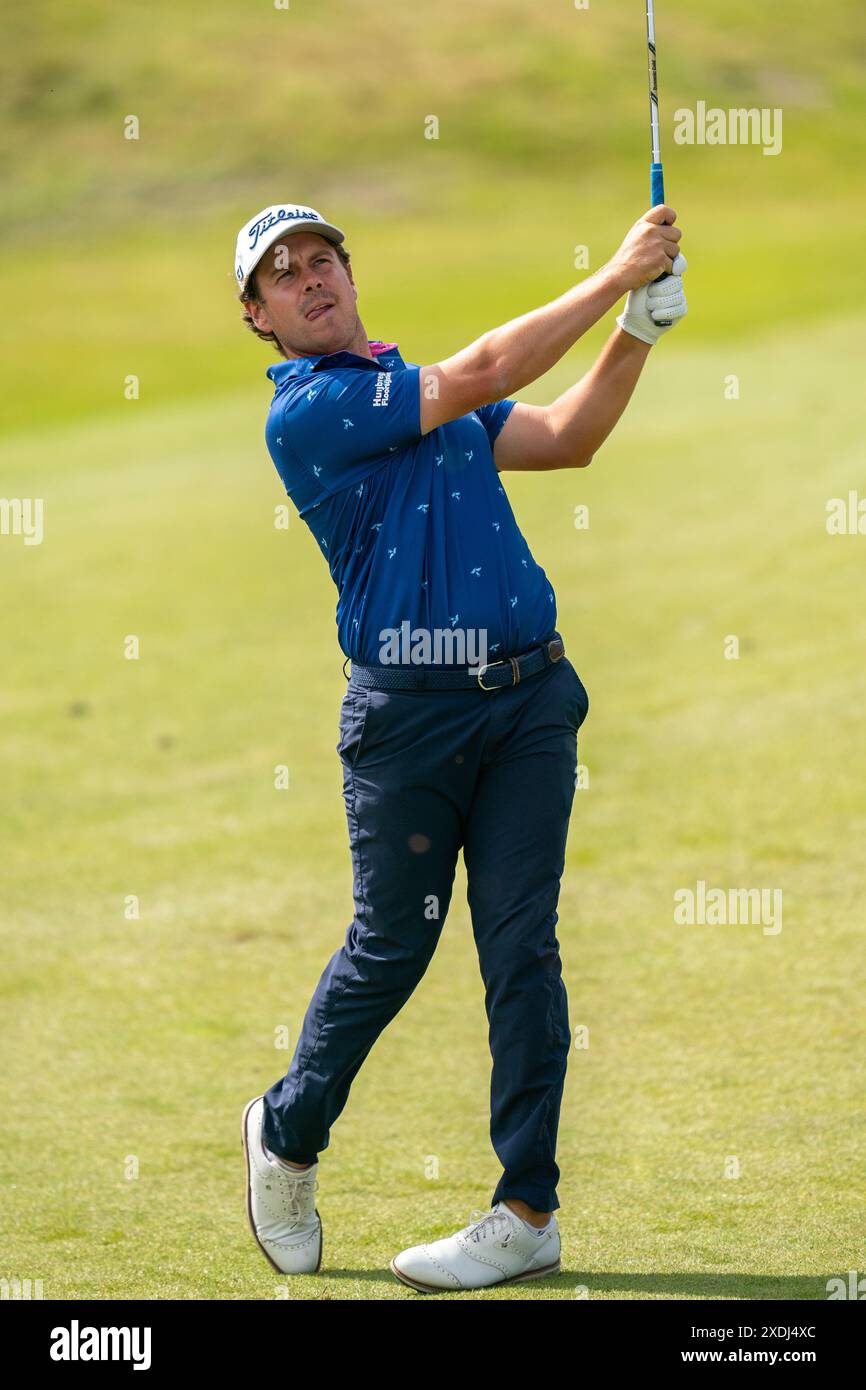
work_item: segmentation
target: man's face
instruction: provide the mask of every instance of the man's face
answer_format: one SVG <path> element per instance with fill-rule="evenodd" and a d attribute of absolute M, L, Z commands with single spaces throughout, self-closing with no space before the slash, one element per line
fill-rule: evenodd
<path fill-rule="evenodd" d="M 286 237 L 269 248 L 257 267 L 256 280 L 261 303 L 251 301 L 247 306 L 256 326 L 266 332 L 274 332 L 289 356 L 316 356 L 347 349 L 357 339 L 360 323 L 356 307 L 357 293 L 350 271 L 343 265 L 333 244 L 316 233 L 299 232 Z"/>

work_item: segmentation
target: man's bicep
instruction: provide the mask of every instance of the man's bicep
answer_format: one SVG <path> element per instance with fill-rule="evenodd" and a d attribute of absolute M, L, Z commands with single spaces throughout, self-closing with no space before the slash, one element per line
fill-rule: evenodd
<path fill-rule="evenodd" d="M 499 431 L 494 444 L 494 462 L 498 471 L 511 470 L 543 470 L 564 467 L 565 463 L 546 407 L 516 403 Z"/>
<path fill-rule="evenodd" d="M 294 452 L 314 471 L 324 487 L 342 488 L 370 472 L 386 454 L 410 447 L 421 438 L 419 387 L 419 369 L 410 367 L 396 372 L 377 372 L 347 369 L 319 378 L 314 374 L 292 398 L 285 408 L 285 429 Z"/>

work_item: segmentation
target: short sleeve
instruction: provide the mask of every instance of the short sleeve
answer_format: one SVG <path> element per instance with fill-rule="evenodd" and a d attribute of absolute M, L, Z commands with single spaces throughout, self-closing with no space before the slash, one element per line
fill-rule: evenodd
<path fill-rule="evenodd" d="M 504 400 L 480 407 L 476 412 L 486 429 L 491 449 L 492 450 L 497 437 L 517 402 L 513 400 Z"/>
<path fill-rule="evenodd" d="M 370 370 L 346 368 L 307 376 L 283 407 L 281 436 L 293 453 L 313 472 L 322 490 L 335 493 L 363 479 L 382 465 L 383 457 L 415 445 L 421 438 L 420 367 L 409 367 L 394 371 L 375 372 Z"/>

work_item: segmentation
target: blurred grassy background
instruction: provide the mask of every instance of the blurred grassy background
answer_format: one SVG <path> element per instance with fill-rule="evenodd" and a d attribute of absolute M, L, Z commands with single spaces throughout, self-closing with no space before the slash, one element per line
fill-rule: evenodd
<path fill-rule="evenodd" d="M 341 678 L 329 577 L 302 522 L 276 533 L 272 508 L 284 497 L 261 439 L 272 355 L 240 329 L 231 270 L 236 229 L 262 205 L 287 198 L 313 204 L 346 229 L 368 333 L 398 341 L 408 361 L 433 361 L 571 284 L 577 243 L 600 265 L 648 200 L 643 6 L 443 2 L 433 7 L 292 4 L 288 12 L 217 0 L 205 7 L 51 3 L 2 17 L 2 420 L 0 496 L 44 496 L 47 538 L 37 548 L 0 536 L 5 662 L 0 697 L 4 957 L 4 1275 L 45 1279 L 46 1297 L 273 1297 L 275 1280 L 245 1231 L 238 1127 L 241 1105 L 286 1069 L 272 1030 L 285 1022 L 294 1040 L 313 985 L 351 917 L 351 883 L 336 745 Z M 775 7 L 666 0 L 658 19 L 668 195 L 686 229 L 690 320 L 658 350 L 624 424 L 587 473 L 504 478 L 521 526 L 557 589 L 561 629 L 592 698 L 580 749 L 591 783 L 576 799 L 559 930 L 573 1021 L 591 1028 L 591 1050 L 572 1054 L 560 1132 L 564 1276 L 481 1298 L 617 1297 L 825 1297 L 824 1280 L 862 1264 L 863 869 L 864 538 L 827 536 L 825 500 L 863 486 L 864 185 L 866 14 L 854 0 Z M 462 1225 L 499 1175 L 487 1138 L 487 1030 L 460 875 L 442 945 L 419 991 L 368 1059 L 322 1163 L 323 1275 L 291 1286 L 302 1297 L 413 1297 L 384 1273 L 397 1248 Z M 783 887 L 785 929 L 674 927 L 672 893 L 700 877 L 722 885 Z M 676 108 L 707 105 L 783 107 L 784 149 L 676 147 L 670 137 Z M 548 399 L 587 366 L 608 320 L 525 398 Z M 290 764 L 291 790 L 273 791 L 277 762 Z M 141 895 L 141 921 L 123 919 L 126 894 Z M 740 662 L 722 660 L 726 634 L 740 636 Z M 123 660 L 125 634 L 141 637 L 141 660 Z M 141 376 L 141 400 L 123 400 L 126 374 Z M 575 504 L 590 505 L 590 530 L 573 529 Z M 140 117 L 141 140 L 122 139 L 126 115 Z M 721 1178 L 728 1154 L 744 1164 L 739 1181 Z M 128 1153 L 142 1162 L 137 1182 L 122 1176 Z M 423 1177 L 428 1154 L 440 1157 L 439 1181 Z M 440 118 L 440 140 L 423 139 L 429 114 Z"/>
<path fill-rule="evenodd" d="M 333 0 L 327 7 L 294 0 L 288 12 L 223 0 L 181 9 L 165 0 L 144 7 L 49 1 L 6 11 L 0 70 L 4 116 L 0 159 L 4 173 L 2 293 L 16 308 L 5 317 L 0 360 L 6 385 L 2 423 L 28 427 L 36 401 L 43 421 L 123 409 L 120 381 L 127 370 L 142 376 L 144 406 L 236 389 L 251 370 L 249 345 L 231 329 L 232 259 L 235 229 L 260 207 L 289 197 L 323 207 L 346 230 L 362 281 L 367 318 L 387 332 L 397 310 L 412 301 L 411 345 L 418 361 L 444 354 L 490 324 L 561 292 L 572 276 L 574 244 L 589 244 L 593 268 L 606 259 L 647 201 L 647 114 L 643 12 L 639 0 L 577 11 L 565 0 L 534 7 L 521 0 L 360 7 L 354 0 Z M 866 158 L 862 72 L 866 49 L 866 23 L 859 0 L 833 0 L 817 13 L 803 0 L 776 11 L 739 0 L 701 5 L 668 2 L 658 18 L 668 194 L 689 234 L 690 284 L 702 310 L 690 324 L 690 342 L 751 336 L 780 321 L 796 323 L 837 312 L 864 297 L 864 181 L 854 175 Z M 784 153 L 766 158 L 760 149 L 673 145 L 673 112 L 701 98 L 709 105 L 783 108 Z M 793 293 L 791 278 L 809 269 L 816 278 L 808 295 Z M 140 139 L 123 139 L 123 119 L 133 113 L 140 121 Z M 440 139 L 424 139 L 424 119 L 439 116 Z"/>

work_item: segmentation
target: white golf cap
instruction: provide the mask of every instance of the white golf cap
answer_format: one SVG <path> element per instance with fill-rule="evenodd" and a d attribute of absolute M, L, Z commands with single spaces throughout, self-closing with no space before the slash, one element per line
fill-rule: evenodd
<path fill-rule="evenodd" d="M 242 228 L 238 235 L 236 248 L 235 267 L 236 278 L 241 288 L 245 288 L 250 275 L 267 249 L 279 240 L 299 231 L 313 231 L 335 243 L 344 242 L 344 234 L 340 229 L 329 223 L 314 209 L 299 205 L 273 205 L 261 211 Z"/>

